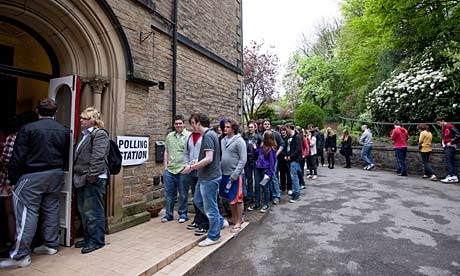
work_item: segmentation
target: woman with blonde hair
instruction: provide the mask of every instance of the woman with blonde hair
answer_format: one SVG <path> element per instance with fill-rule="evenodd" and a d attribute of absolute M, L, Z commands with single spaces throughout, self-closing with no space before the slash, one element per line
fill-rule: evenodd
<path fill-rule="evenodd" d="M 84 239 L 75 243 L 75 248 L 82 248 L 81 253 L 85 254 L 101 248 L 105 245 L 105 240 L 104 236 L 105 230 L 105 221 L 104 198 L 106 191 L 106 185 L 109 175 L 106 161 L 109 152 L 110 142 L 107 131 L 103 129 L 104 125 L 99 111 L 92 107 L 88 107 L 80 114 L 80 121 L 82 132 L 81 137 L 77 145 L 74 160 L 74 169 L 73 184 L 76 189 L 77 201 L 77 206 L 82 219 L 82 224 L 84 235 Z"/>
<path fill-rule="evenodd" d="M 340 153 L 344 156 L 346 160 L 346 164 L 345 168 L 351 168 L 351 163 L 350 156 L 352 156 L 352 139 L 350 135 L 349 136 L 349 132 L 346 128 L 343 132 L 343 135 L 341 139 L 341 146 Z"/>
<path fill-rule="evenodd" d="M 330 169 L 334 169 L 335 161 L 336 143 L 336 139 L 337 139 L 335 134 L 331 127 L 328 127 L 326 132 L 325 147 L 327 154 L 328 168 Z"/>
<path fill-rule="evenodd" d="M 429 127 L 425 124 L 420 124 L 416 127 L 420 133 L 419 140 L 419 148 L 424 168 L 424 173 L 423 178 L 431 178 L 429 179 L 436 182 L 437 178 L 433 171 L 433 170 L 430 164 L 429 160 L 432 150 L 432 134 L 430 131 Z"/>

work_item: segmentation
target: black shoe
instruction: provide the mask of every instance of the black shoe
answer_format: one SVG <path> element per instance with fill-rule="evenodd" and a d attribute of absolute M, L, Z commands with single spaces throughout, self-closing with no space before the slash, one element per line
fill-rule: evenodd
<path fill-rule="evenodd" d="M 403 172 L 405 173 L 401 173 L 397 175 L 399 176 L 408 176 L 407 173 Z"/>
<path fill-rule="evenodd" d="M 80 240 L 80 241 L 75 242 L 74 247 L 77 248 L 84 248 L 85 246 L 85 242 L 84 240 Z"/>
<path fill-rule="evenodd" d="M 99 245 L 97 246 L 87 247 L 83 247 L 81 251 L 82 254 L 86 254 L 92 252 L 101 248 L 105 246 L 103 245 Z"/>
<path fill-rule="evenodd" d="M 195 234 L 193 235 L 197 236 L 201 236 L 207 233 L 208 231 L 207 229 L 201 228 L 197 228 L 199 229 L 195 230 Z"/>
<path fill-rule="evenodd" d="M 198 224 L 197 224 L 194 222 L 190 223 L 192 224 L 188 224 L 186 228 L 189 230 L 193 230 L 197 228 L 198 228 Z"/>

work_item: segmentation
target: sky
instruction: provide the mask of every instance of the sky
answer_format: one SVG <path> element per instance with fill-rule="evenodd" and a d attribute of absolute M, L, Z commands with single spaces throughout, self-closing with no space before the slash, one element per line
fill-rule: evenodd
<path fill-rule="evenodd" d="M 277 54 L 280 59 L 280 65 L 285 65 L 291 55 L 297 48 L 300 45 L 302 32 L 307 35 L 313 33 L 315 24 L 324 19 L 340 17 L 339 6 L 340 0 L 285 0 L 281 1 L 277 0 L 243 0 L 243 44 L 247 46 L 252 39 L 259 43 L 264 42 L 266 47 L 272 52 Z"/>

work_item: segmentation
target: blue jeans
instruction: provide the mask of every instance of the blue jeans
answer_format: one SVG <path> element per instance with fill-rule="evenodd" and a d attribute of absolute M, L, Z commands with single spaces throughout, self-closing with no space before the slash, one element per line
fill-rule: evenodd
<path fill-rule="evenodd" d="M 195 192 L 194 199 L 196 204 L 201 211 L 206 214 L 209 221 L 209 227 L 208 238 L 215 241 L 220 239 L 220 231 L 224 223 L 224 219 L 219 212 L 217 203 L 218 189 L 221 179 L 221 177 L 215 179 L 207 181 L 203 180 L 198 180 Z"/>
<path fill-rule="evenodd" d="M 407 153 L 407 147 L 402 147 L 404 148 L 395 148 L 395 153 L 397 164 L 398 170 L 397 172 L 399 173 L 406 174 L 407 172 L 406 164 L 405 161 Z"/>
<path fill-rule="evenodd" d="M 253 199 L 254 197 L 254 177 L 255 163 L 250 161 L 246 164 L 244 171 L 245 171 L 246 181 L 246 194 L 244 194 L 244 196 L 250 198 L 248 199 Z"/>
<path fill-rule="evenodd" d="M 372 164 L 373 164 L 372 156 L 371 153 L 372 149 L 372 145 L 363 145 L 361 151 L 361 158 L 365 163 L 366 166 Z"/>
<path fill-rule="evenodd" d="M 422 161 L 423 162 L 424 170 L 424 174 L 428 176 L 432 176 L 434 173 L 432 168 L 429 162 L 429 160 L 431 152 L 420 152 Z"/>
<path fill-rule="evenodd" d="M 305 186 L 305 181 L 304 179 L 305 173 L 304 169 L 306 161 L 306 158 L 301 157 L 300 161 L 299 162 L 300 169 L 301 171 L 299 175 L 299 183 L 301 186 Z"/>
<path fill-rule="evenodd" d="M 99 178 L 97 182 L 92 184 L 87 182 L 83 187 L 76 189 L 77 199 L 77 206 L 81 216 L 84 233 L 84 239 L 85 247 L 101 246 L 105 245 L 105 241 L 104 237 L 106 225 L 105 224 L 104 197 L 106 193 L 106 185 L 107 179 L 103 179 Z"/>
<path fill-rule="evenodd" d="M 166 205 L 165 218 L 171 220 L 175 217 L 173 216 L 175 201 L 177 197 L 177 191 L 179 191 L 179 204 L 178 213 L 180 219 L 188 219 L 187 213 L 188 197 L 188 192 L 189 188 L 188 186 L 188 182 L 184 181 L 183 180 L 182 174 L 173 174 L 166 170 L 165 170 L 163 174 Z"/>
<path fill-rule="evenodd" d="M 209 229 L 209 222 L 206 216 L 198 207 L 195 202 L 195 199 L 193 199 L 193 203 L 195 212 L 194 222 L 201 228 L 205 229 Z M 189 186 L 191 189 L 192 196 L 194 196 L 198 180 L 196 171 L 192 171 L 191 173 L 184 175 L 183 176 L 183 180 L 185 185 Z"/>
<path fill-rule="evenodd" d="M 292 196 L 294 197 L 298 197 L 300 194 L 299 175 L 300 173 L 301 175 L 301 169 L 299 163 L 300 162 L 291 161 L 293 162 L 289 162 L 290 175 L 291 177 L 293 188 L 293 192 Z"/>
<path fill-rule="evenodd" d="M 256 168 L 255 171 L 255 200 L 254 204 L 257 206 L 260 206 L 261 194 L 261 190 L 265 191 L 264 192 L 264 200 L 263 205 L 269 205 L 270 197 L 270 186 L 272 186 L 271 182 L 273 182 L 273 176 L 272 178 L 265 186 L 261 186 L 260 183 L 264 177 L 264 176 L 267 172 L 267 169 L 260 168 Z"/>
<path fill-rule="evenodd" d="M 270 190 L 272 193 L 274 198 L 276 198 L 280 199 L 281 195 L 280 187 L 278 178 L 279 170 L 278 165 L 278 161 L 279 160 L 275 159 L 275 170 L 271 180 L 269 184 L 268 182 L 267 185 L 270 184 Z"/>
<path fill-rule="evenodd" d="M 448 174 L 450 176 L 457 176 L 456 162 L 455 157 L 456 147 L 450 146 L 451 147 L 446 147 L 444 148 L 445 158 L 445 163 L 447 164 Z"/>

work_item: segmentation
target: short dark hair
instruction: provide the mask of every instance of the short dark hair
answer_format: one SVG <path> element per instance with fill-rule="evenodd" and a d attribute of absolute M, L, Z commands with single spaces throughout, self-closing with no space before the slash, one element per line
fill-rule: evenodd
<path fill-rule="evenodd" d="M 286 126 L 286 128 L 288 128 L 292 130 L 295 130 L 295 125 L 292 123 L 288 123 L 284 126 Z"/>
<path fill-rule="evenodd" d="M 197 116 L 197 122 L 198 122 L 204 127 L 210 127 L 210 120 L 208 116 L 206 114 L 202 113 L 198 113 Z"/>
<path fill-rule="evenodd" d="M 54 116 L 57 110 L 57 105 L 55 101 L 49 98 L 45 98 L 45 99 L 40 100 L 37 106 L 38 114 L 41 116 L 45 116 L 50 117 Z"/>
<path fill-rule="evenodd" d="M 435 120 L 435 122 L 442 121 L 446 121 L 444 116 L 438 116 Z"/>
<path fill-rule="evenodd" d="M 174 121 L 181 120 L 183 122 L 185 122 L 184 116 L 180 114 L 174 116 Z"/>
<path fill-rule="evenodd" d="M 193 113 L 189 116 L 188 121 L 191 125 L 192 118 L 195 122 L 196 122 L 200 121 L 198 119 L 198 115 L 197 113 Z"/>
<path fill-rule="evenodd" d="M 401 126 L 401 124 L 397 119 L 394 123 L 394 125 L 399 126 Z"/>

